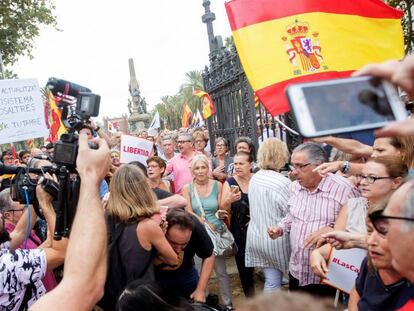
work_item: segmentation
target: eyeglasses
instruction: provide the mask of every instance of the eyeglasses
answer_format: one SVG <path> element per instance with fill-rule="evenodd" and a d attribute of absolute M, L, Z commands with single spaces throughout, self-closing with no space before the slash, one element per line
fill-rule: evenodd
<path fill-rule="evenodd" d="M 7 210 L 10 212 L 22 212 L 26 209 L 24 208 L 20 208 L 22 209 L 13 209 Z"/>
<path fill-rule="evenodd" d="M 224 147 L 227 145 L 223 144 L 216 144 L 216 147 Z"/>
<path fill-rule="evenodd" d="M 192 142 L 190 140 L 186 140 L 184 141 L 177 141 L 177 144 L 183 144 L 187 142 Z"/>
<path fill-rule="evenodd" d="M 375 176 L 361 175 L 357 175 L 357 178 L 360 183 L 364 178 L 367 182 L 367 183 L 372 184 L 377 180 L 386 179 L 394 179 L 394 177 L 379 177 Z"/>
<path fill-rule="evenodd" d="M 289 164 L 289 167 L 292 171 L 296 169 L 296 170 L 300 170 L 307 166 L 311 165 L 311 163 L 301 164 L 295 164 L 291 163 L 293 164 Z"/>
<path fill-rule="evenodd" d="M 403 220 L 408 221 L 414 221 L 414 218 L 401 217 L 384 215 L 383 216 L 382 211 L 378 211 L 373 213 L 368 216 L 373 226 L 377 232 L 385 236 L 388 232 L 389 228 L 389 219 Z"/>

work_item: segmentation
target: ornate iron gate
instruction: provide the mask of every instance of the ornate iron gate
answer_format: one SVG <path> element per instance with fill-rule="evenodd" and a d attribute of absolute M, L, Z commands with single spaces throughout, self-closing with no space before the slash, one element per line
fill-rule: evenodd
<path fill-rule="evenodd" d="M 225 137 L 230 143 L 230 150 L 234 150 L 234 142 L 237 137 L 243 136 L 247 136 L 253 139 L 254 142 L 257 146 L 257 130 L 253 97 L 253 92 L 238 58 L 237 53 L 233 47 L 232 50 L 224 49 L 210 60 L 210 67 L 205 69 L 203 74 L 204 88 L 210 95 L 215 105 L 216 113 L 208 121 L 211 145 L 213 149 L 215 137 Z"/>

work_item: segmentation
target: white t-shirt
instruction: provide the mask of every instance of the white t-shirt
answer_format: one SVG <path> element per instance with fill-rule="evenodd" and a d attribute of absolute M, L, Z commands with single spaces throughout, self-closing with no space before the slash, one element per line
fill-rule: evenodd
<path fill-rule="evenodd" d="M 41 280 L 45 276 L 47 269 L 47 263 L 45 251 L 38 249 L 34 249 L 28 250 L 18 249 L 13 252 L 9 251 L 9 243 L 7 242 L 0 245 L 0 310 L 5 311 L 18 311 L 19 308 L 25 294 L 27 285 L 33 284 L 29 297 L 28 306 L 30 306 L 47 292 Z"/>

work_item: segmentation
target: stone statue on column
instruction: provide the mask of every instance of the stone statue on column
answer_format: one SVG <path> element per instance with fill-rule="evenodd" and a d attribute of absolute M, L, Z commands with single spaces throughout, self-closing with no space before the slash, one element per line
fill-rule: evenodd
<path fill-rule="evenodd" d="M 129 60 L 129 68 L 130 74 L 129 91 L 132 99 L 128 99 L 128 109 L 130 114 L 129 121 L 130 131 L 135 131 L 146 128 L 148 122 L 151 116 L 147 112 L 147 104 L 145 98 L 141 96 L 141 93 L 139 88 L 139 84 L 136 77 L 133 59 L 131 57 Z"/>

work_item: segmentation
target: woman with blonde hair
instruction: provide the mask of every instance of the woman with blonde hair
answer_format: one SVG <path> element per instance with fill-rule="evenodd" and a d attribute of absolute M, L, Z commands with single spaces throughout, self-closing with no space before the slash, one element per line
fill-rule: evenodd
<path fill-rule="evenodd" d="M 288 269 L 290 251 L 289 236 L 284 236 L 277 240 L 273 240 L 267 235 L 267 231 L 273 224 L 278 223 L 285 217 L 288 212 L 288 194 L 291 181 L 279 172 L 288 160 L 289 156 L 286 145 L 280 140 L 276 138 L 268 138 L 260 145 L 258 153 L 258 165 L 260 170 L 252 176 L 249 186 L 249 190 L 248 194 L 250 211 L 250 221 L 247 233 L 246 252 L 245 259 L 246 267 L 259 267 L 263 268 L 265 279 L 264 292 L 270 292 L 275 291 L 281 287 L 283 275 Z"/>
<path fill-rule="evenodd" d="M 170 265 L 177 265 L 178 257 L 165 237 L 164 233 L 159 224 L 150 218 L 159 211 L 154 193 L 151 189 L 143 172 L 137 167 L 133 165 L 124 165 L 117 170 L 112 179 L 110 186 L 110 196 L 106 210 L 112 230 L 110 230 L 109 270 L 105 287 L 104 305 L 113 306 L 123 289 L 129 282 L 141 278 L 153 279 L 152 262 L 156 255 L 164 262 Z M 110 266 L 114 261 L 118 261 L 118 267 Z M 117 251 L 112 251 L 110 247 L 116 247 Z M 114 294 L 114 288 L 119 289 Z M 124 272 L 119 276 L 120 270 Z"/>
<path fill-rule="evenodd" d="M 183 195 L 187 202 L 186 210 L 191 213 L 197 216 L 202 223 L 206 223 L 211 229 L 220 232 L 226 226 L 224 222 L 221 218 L 227 212 L 219 210 L 222 191 L 222 184 L 215 180 L 209 179 L 209 161 L 205 155 L 196 155 L 192 161 L 191 170 L 193 177 L 193 182 L 184 186 L 183 191 Z M 232 310 L 232 294 L 230 286 L 230 280 L 226 270 L 225 255 L 216 255 L 214 265 L 214 270 L 218 279 L 219 287 L 222 300 L 228 310 Z"/>

